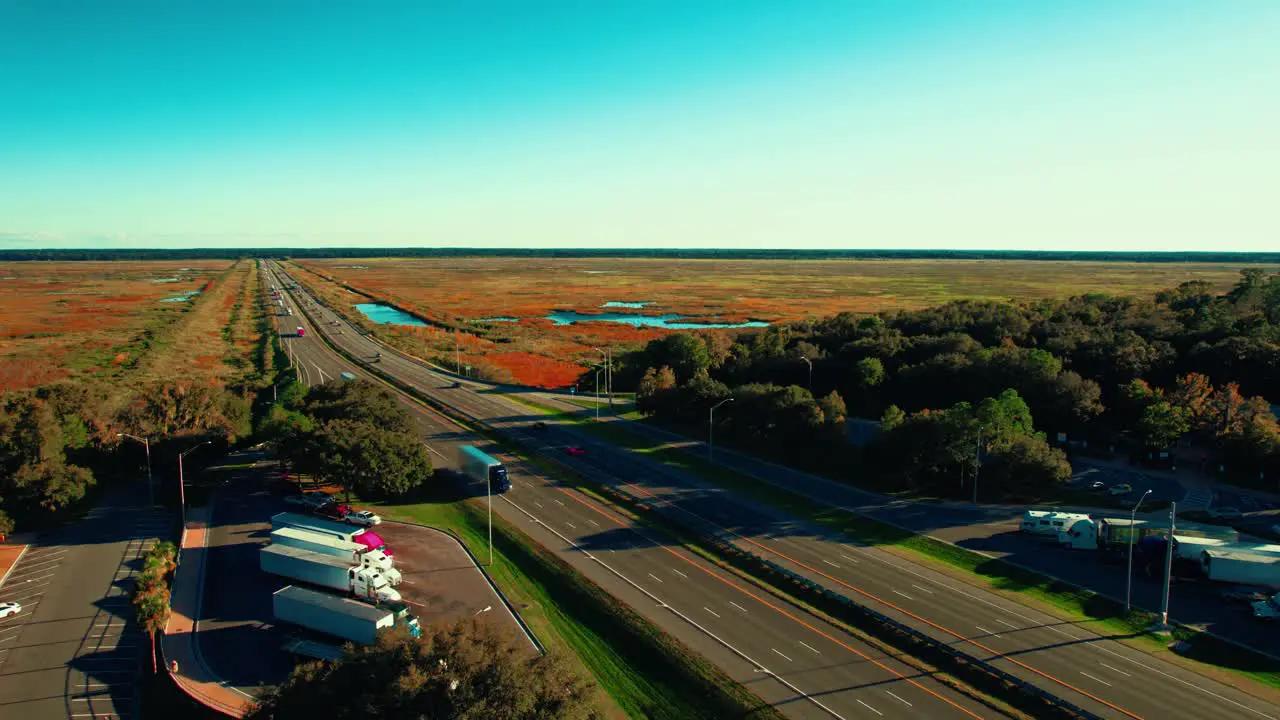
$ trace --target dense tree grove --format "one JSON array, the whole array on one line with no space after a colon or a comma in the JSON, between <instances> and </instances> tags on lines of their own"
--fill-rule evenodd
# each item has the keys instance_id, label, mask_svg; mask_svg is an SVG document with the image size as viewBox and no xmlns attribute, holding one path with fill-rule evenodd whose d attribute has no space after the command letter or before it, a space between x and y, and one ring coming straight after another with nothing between
<instances>
[{"instance_id":1,"label":"dense tree grove","mask_svg":"<svg viewBox=\"0 0 1280 720\"><path fill-rule=\"evenodd\" d=\"M559 719L584 720L600 717L591 683L575 674L559 654L534 655L509 636L473 619L447 626L424 628L422 637L413 638L402 630L380 633L375 646L347 646L343 658L336 662L312 662L297 667L287 682L266 694L247 717L251 720L308 720L322 717L336 720L373 718L415 720L435 718L457 720L500 718L511 720Z\"/></svg>"},{"instance_id":2,"label":"dense tree grove","mask_svg":"<svg viewBox=\"0 0 1280 720\"><path fill-rule=\"evenodd\" d=\"M309 474L323 481L339 484L348 492L354 491L366 497L390 497L403 495L426 482L432 476L432 465L428 449L415 434L409 413L389 392L370 382L337 380L313 387L303 396L292 395L290 404L273 411L267 421L278 438L279 452L297 472Z\"/></svg>"},{"instance_id":3,"label":"dense tree grove","mask_svg":"<svg viewBox=\"0 0 1280 720\"><path fill-rule=\"evenodd\" d=\"M732 343L721 333L678 333L616 358L615 387L636 389L639 409L655 418L705 433L711 406L732 396L715 414L716 434L777 455L803 456L812 467L816 448L824 453L823 469L885 484L967 495L965 480L981 469L983 487L1000 496L1034 495L1035 486L1062 480L1070 473L1062 453L1049 446L1060 437L1142 453L1189 443L1221 463L1241 482L1256 482L1263 472L1280 480L1280 435L1270 403L1280 400L1280 275L1249 267L1230 291L1216 295L1205 283L1193 281L1146 298L1094 295L1026 303L958 301L927 309L860 317L851 313L739 335ZM862 457L836 441L845 417L881 418L884 433ZM980 436L983 407L1007 406L1015 399L1024 406L1015 431Z\"/></svg>"}]
</instances>

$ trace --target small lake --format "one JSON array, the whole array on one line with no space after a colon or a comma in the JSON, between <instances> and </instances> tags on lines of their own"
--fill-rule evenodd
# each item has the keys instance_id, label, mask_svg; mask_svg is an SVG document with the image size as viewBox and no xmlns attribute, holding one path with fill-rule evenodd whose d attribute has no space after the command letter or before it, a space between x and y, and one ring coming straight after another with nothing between
<instances>
[{"instance_id":1,"label":"small lake","mask_svg":"<svg viewBox=\"0 0 1280 720\"><path fill-rule=\"evenodd\" d=\"M185 302L189 301L196 296L200 294L201 290L194 290L181 293L176 295L161 299L160 302Z\"/></svg>"},{"instance_id":2,"label":"small lake","mask_svg":"<svg viewBox=\"0 0 1280 720\"><path fill-rule=\"evenodd\" d=\"M558 311L545 316L557 325L565 325L577 322L611 322L628 324L638 327L656 327L666 329L736 328L751 327L768 327L770 323L759 321L751 321L740 323L719 323L679 322L689 316L674 314L651 316L623 313L584 314L574 311Z\"/></svg>"},{"instance_id":3,"label":"small lake","mask_svg":"<svg viewBox=\"0 0 1280 720\"><path fill-rule=\"evenodd\" d=\"M354 306L371 321L381 324L389 324L413 326L428 326L426 323L396 308L379 303L363 303Z\"/></svg>"},{"instance_id":4,"label":"small lake","mask_svg":"<svg viewBox=\"0 0 1280 720\"><path fill-rule=\"evenodd\" d=\"M610 307L623 308L642 308L653 303L650 301L608 301L601 305L601 307L610 308Z\"/></svg>"}]
</instances>

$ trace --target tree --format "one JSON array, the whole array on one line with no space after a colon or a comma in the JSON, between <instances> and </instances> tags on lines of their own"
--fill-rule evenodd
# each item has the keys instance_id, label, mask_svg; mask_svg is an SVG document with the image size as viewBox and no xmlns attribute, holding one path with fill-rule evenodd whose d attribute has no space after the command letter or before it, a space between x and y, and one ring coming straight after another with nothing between
<instances>
[{"instance_id":1,"label":"tree","mask_svg":"<svg viewBox=\"0 0 1280 720\"><path fill-rule=\"evenodd\" d=\"M1212 421L1212 401L1214 389L1207 376L1197 373L1188 373L1177 378L1175 388L1168 396L1169 402L1176 407L1180 408L1193 428L1197 428L1207 425Z\"/></svg>"},{"instance_id":2,"label":"tree","mask_svg":"<svg viewBox=\"0 0 1280 720\"><path fill-rule=\"evenodd\" d=\"M657 364L669 366L678 382L687 382L697 375L706 372L710 366L711 358L706 345L698 336L685 333L675 333L650 343L656 347L652 352L657 355L655 359Z\"/></svg>"},{"instance_id":3,"label":"tree","mask_svg":"<svg viewBox=\"0 0 1280 720\"><path fill-rule=\"evenodd\" d=\"M843 425L847 418L847 408L845 402L838 392L833 390L819 401L819 406L823 414L824 420L829 426Z\"/></svg>"},{"instance_id":4,"label":"tree","mask_svg":"<svg viewBox=\"0 0 1280 720\"><path fill-rule=\"evenodd\" d=\"M882 362L879 358L871 357L859 360L855 366L855 370L857 386L863 390L871 390L882 385L886 377L886 372Z\"/></svg>"},{"instance_id":5,"label":"tree","mask_svg":"<svg viewBox=\"0 0 1280 720\"><path fill-rule=\"evenodd\" d=\"M412 419L405 407L387 390L371 382L362 380L353 381L333 380L309 389L303 410L319 423L337 419L360 421L388 431L399 432L410 432L414 430Z\"/></svg>"},{"instance_id":6,"label":"tree","mask_svg":"<svg viewBox=\"0 0 1280 720\"><path fill-rule=\"evenodd\" d=\"M156 634L162 634L170 618L170 594L168 588L162 586L148 589L135 597L136 616L139 624L148 635L151 647L151 656L153 667L153 673L158 672L155 644Z\"/></svg>"},{"instance_id":7,"label":"tree","mask_svg":"<svg viewBox=\"0 0 1280 720\"><path fill-rule=\"evenodd\" d=\"M431 459L425 445L410 433L386 430L361 421L339 419L326 422L312 435L311 450L317 454L315 474L327 480L340 484L349 494L353 490L362 494L386 497L400 496L425 483L432 474Z\"/></svg>"},{"instance_id":8,"label":"tree","mask_svg":"<svg viewBox=\"0 0 1280 720\"><path fill-rule=\"evenodd\" d=\"M1165 401L1161 400L1150 405L1145 409L1140 417L1136 427L1139 439L1145 447L1156 450L1170 447L1184 434L1189 431L1190 427L1185 411Z\"/></svg>"},{"instance_id":9,"label":"tree","mask_svg":"<svg viewBox=\"0 0 1280 720\"><path fill-rule=\"evenodd\" d=\"M1022 435L1015 438L1003 448L994 454L984 463L982 471L983 481L989 488L993 482L1003 496L1030 501L1037 499L1053 487L1067 481L1071 475L1071 467L1063 451L1048 445L1043 438L1027 435Z\"/></svg>"},{"instance_id":10,"label":"tree","mask_svg":"<svg viewBox=\"0 0 1280 720\"><path fill-rule=\"evenodd\" d=\"M48 511L57 511L83 498L88 488L95 484L93 473L86 468L55 462L40 462L22 466L9 480L9 485L20 499L28 505L37 506Z\"/></svg>"},{"instance_id":11,"label":"tree","mask_svg":"<svg viewBox=\"0 0 1280 720\"><path fill-rule=\"evenodd\" d=\"M533 720L552 718L563 720L593 720L602 716L596 706L594 687L571 669L564 657L555 652L538 656L489 624L470 619L446 627L424 628L422 637L412 637L403 630L381 632L373 646L348 646L338 662L312 662L297 667L285 683L263 695L246 718L250 720L308 720L321 717L331 720L419 720L423 718Z\"/></svg>"},{"instance_id":12,"label":"tree","mask_svg":"<svg viewBox=\"0 0 1280 720\"><path fill-rule=\"evenodd\" d=\"M885 433L890 432L899 427L906 421L907 417L904 411L900 409L897 405L890 405L883 414L880 421L881 431Z\"/></svg>"}]
</instances>

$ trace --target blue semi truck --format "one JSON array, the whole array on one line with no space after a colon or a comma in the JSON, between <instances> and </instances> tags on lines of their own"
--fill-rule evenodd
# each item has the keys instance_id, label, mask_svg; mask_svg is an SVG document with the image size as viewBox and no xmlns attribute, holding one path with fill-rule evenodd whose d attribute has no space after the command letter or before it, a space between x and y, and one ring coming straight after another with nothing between
<instances>
[{"instance_id":1,"label":"blue semi truck","mask_svg":"<svg viewBox=\"0 0 1280 720\"><path fill-rule=\"evenodd\" d=\"M482 483L488 483L494 492L503 493L511 489L511 484L506 469L501 462L473 446L464 445L459 447L458 460L460 471L471 480Z\"/></svg>"}]
</instances>

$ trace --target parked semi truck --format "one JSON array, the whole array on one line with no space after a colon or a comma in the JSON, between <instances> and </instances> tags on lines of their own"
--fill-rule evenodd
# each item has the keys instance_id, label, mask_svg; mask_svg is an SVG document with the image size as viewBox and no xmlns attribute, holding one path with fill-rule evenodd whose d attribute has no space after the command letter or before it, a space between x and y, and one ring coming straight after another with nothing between
<instances>
[{"instance_id":1,"label":"parked semi truck","mask_svg":"<svg viewBox=\"0 0 1280 720\"><path fill-rule=\"evenodd\" d=\"M268 545L259 551L260 566L263 571L300 582L352 594L361 598L377 601L399 601L401 597L381 571L351 564L349 560L282 545Z\"/></svg>"},{"instance_id":2,"label":"parked semi truck","mask_svg":"<svg viewBox=\"0 0 1280 720\"><path fill-rule=\"evenodd\" d=\"M356 542L355 538L365 533L366 529L343 522L331 520L319 517L290 512L281 512L271 517L273 531L285 527L291 527L313 532L332 536L348 542Z\"/></svg>"},{"instance_id":3,"label":"parked semi truck","mask_svg":"<svg viewBox=\"0 0 1280 720\"><path fill-rule=\"evenodd\" d=\"M1058 533L1058 542L1070 548L1090 550L1126 548L1132 538L1135 544L1148 537L1168 535L1168 520L1154 521L1142 519L1132 521L1128 518L1089 517L1071 522L1066 530ZM1175 536L1190 538L1207 538L1221 540L1225 543L1232 543L1238 540L1239 532L1231 528L1191 523L1179 523L1175 530Z\"/></svg>"},{"instance_id":4,"label":"parked semi truck","mask_svg":"<svg viewBox=\"0 0 1280 720\"><path fill-rule=\"evenodd\" d=\"M292 527L282 527L271 532L270 538L273 545L287 546L340 558L349 562L380 571L385 575L392 586L400 585L403 575L394 566L393 558L380 550L371 550L363 544L345 541L333 536Z\"/></svg>"},{"instance_id":5,"label":"parked semi truck","mask_svg":"<svg viewBox=\"0 0 1280 720\"><path fill-rule=\"evenodd\" d=\"M355 643L366 645L373 644L378 630L403 625L415 636L421 633L417 618L408 613L407 608L394 608L376 606L292 585L276 591L273 595L273 613L277 620Z\"/></svg>"},{"instance_id":6,"label":"parked semi truck","mask_svg":"<svg viewBox=\"0 0 1280 720\"><path fill-rule=\"evenodd\" d=\"M458 462L461 472L470 479L477 482L488 483L494 492L503 493L509 491L511 486L506 469L501 462L483 452L474 446L464 445L459 447L458 456Z\"/></svg>"},{"instance_id":7,"label":"parked semi truck","mask_svg":"<svg viewBox=\"0 0 1280 720\"><path fill-rule=\"evenodd\" d=\"M1239 550L1213 548L1202 551L1201 560L1202 571L1209 580L1220 582L1280 589L1280 555L1244 552Z\"/></svg>"}]
</instances>

